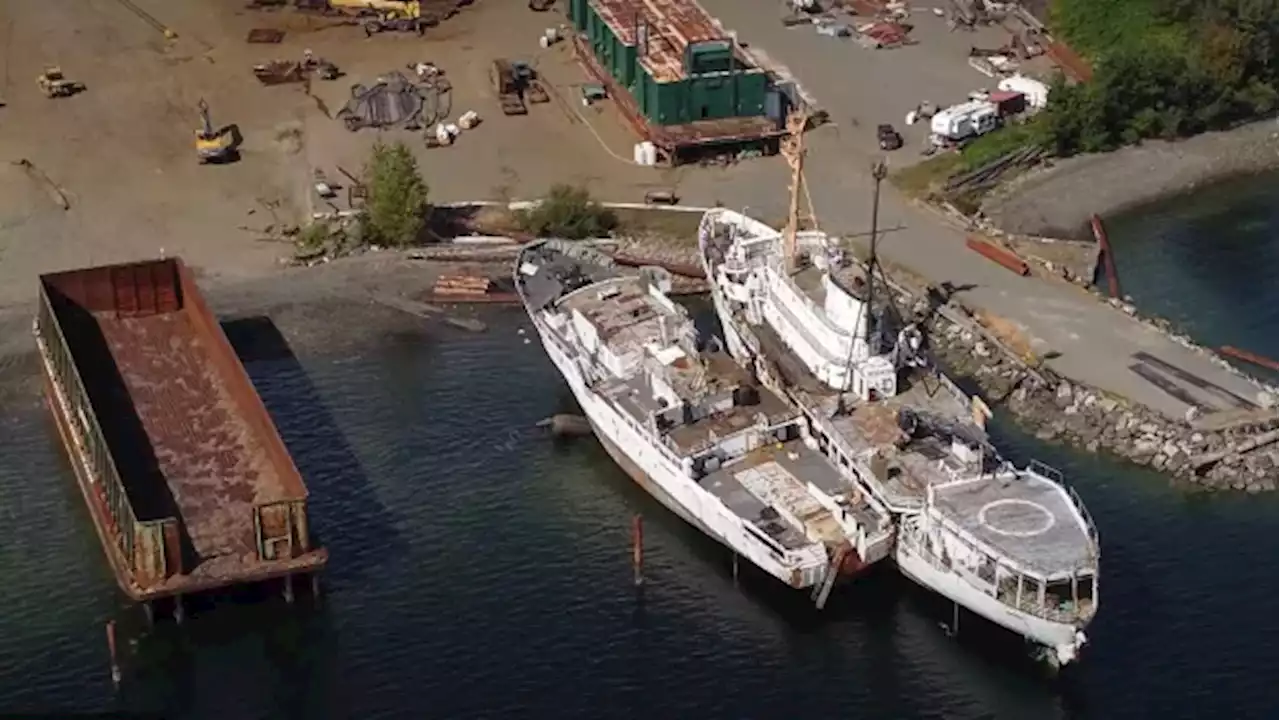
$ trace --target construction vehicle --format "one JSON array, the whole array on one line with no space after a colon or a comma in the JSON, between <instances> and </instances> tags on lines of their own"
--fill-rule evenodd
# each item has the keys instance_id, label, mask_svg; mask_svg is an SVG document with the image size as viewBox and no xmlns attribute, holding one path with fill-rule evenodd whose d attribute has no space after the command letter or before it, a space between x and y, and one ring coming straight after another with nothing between
<instances>
[{"instance_id":1,"label":"construction vehicle","mask_svg":"<svg viewBox=\"0 0 1280 720\"><path fill-rule=\"evenodd\" d=\"M504 59L495 59L490 71L490 79L501 106L504 115L524 115L528 112L523 99L525 76L518 68L517 64Z\"/></svg>"},{"instance_id":2,"label":"construction vehicle","mask_svg":"<svg viewBox=\"0 0 1280 720\"><path fill-rule=\"evenodd\" d=\"M46 97L51 98L71 96L85 89L84 84L67 80L59 66L47 66L38 78L38 85Z\"/></svg>"},{"instance_id":3,"label":"construction vehicle","mask_svg":"<svg viewBox=\"0 0 1280 720\"><path fill-rule=\"evenodd\" d=\"M333 10L346 15L353 15L362 19L362 25L367 36L390 31L423 33L426 28L434 23L423 17L419 0L329 0L329 7Z\"/></svg>"},{"instance_id":4,"label":"construction vehicle","mask_svg":"<svg viewBox=\"0 0 1280 720\"><path fill-rule=\"evenodd\" d=\"M201 121L201 126L196 132L196 152L201 164L228 160L233 150L231 139L227 133L216 130L211 123L208 106L202 98L198 105Z\"/></svg>"}]
</instances>

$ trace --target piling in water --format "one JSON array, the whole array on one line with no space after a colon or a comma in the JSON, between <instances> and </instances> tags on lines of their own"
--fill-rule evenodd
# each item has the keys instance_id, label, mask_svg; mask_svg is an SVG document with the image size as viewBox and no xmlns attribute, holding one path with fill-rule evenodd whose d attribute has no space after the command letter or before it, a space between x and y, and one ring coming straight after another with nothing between
<instances>
[{"instance_id":1,"label":"piling in water","mask_svg":"<svg viewBox=\"0 0 1280 720\"><path fill-rule=\"evenodd\" d=\"M633 564L634 586L639 587L644 583L643 574L643 523L642 516L638 514L633 517L632 535L633 553Z\"/></svg>"}]
</instances>

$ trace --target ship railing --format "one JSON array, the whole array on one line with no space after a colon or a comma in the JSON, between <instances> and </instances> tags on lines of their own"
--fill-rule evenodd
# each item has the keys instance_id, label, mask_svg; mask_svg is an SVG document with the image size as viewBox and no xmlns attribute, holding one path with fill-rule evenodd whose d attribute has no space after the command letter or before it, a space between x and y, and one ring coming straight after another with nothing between
<instances>
[{"instance_id":1,"label":"ship railing","mask_svg":"<svg viewBox=\"0 0 1280 720\"><path fill-rule=\"evenodd\" d=\"M94 482L101 487L103 501L109 516L106 520L114 526L109 531L134 581L143 586L149 586L182 569L167 567L166 535L176 535L177 519L170 517L139 521L130 501L109 446L106 441L66 338L46 292L42 286L36 326L37 338L49 365L54 397L49 398L54 403L67 403L63 413L69 434L69 452L77 454L88 475L86 492L94 494Z\"/></svg>"},{"instance_id":2,"label":"ship railing","mask_svg":"<svg viewBox=\"0 0 1280 720\"><path fill-rule=\"evenodd\" d=\"M1054 467L1035 459L1031 459L1028 464L1028 468L1031 472L1052 482L1063 490L1084 523L1088 537L1096 550L1099 544L1099 535L1093 520L1083 501L1073 487L1065 482L1063 474Z\"/></svg>"}]
</instances>

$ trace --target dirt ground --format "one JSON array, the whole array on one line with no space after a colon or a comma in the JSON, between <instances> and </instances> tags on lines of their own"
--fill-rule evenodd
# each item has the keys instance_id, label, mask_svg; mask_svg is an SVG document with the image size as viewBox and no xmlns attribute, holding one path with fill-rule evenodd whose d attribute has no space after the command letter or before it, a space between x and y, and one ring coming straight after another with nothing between
<instances>
[{"instance_id":1,"label":"dirt ground","mask_svg":"<svg viewBox=\"0 0 1280 720\"><path fill-rule=\"evenodd\" d=\"M416 150L434 201L537 197L555 182L583 183L604 200L640 200L646 190L678 188L692 173L707 176L712 186L732 171L642 168L630 163L634 139L608 103L584 109L579 88L586 78L565 42L544 51L536 40L547 26L565 21L559 12L533 13L522 3L479 0L422 37L389 34L367 39L361 29L292 13L246 10L240 0L9 0L0 21L0 124L0 307L30 302L37 275L50 270L179 254L208 278L239 279L273 271L290 247L260 241L262 227L303 221L312 210L311 176L318 169L339 180L338 166L358 173L373 141L400 139ZM328 117L346 102L350 86L422 60L437 64L453 84L451 119L474 109L483 121L453 146L427 150L419 132L365 130L353 134ZM497 57L524 60L537 66L554 97L522 117L503 117L490 86L488 66ZM300 59L305 48L340 65L346 76L334 82L315 81L309 98L301 84L262 87L252 76L251 65L273 59ZM191 137L198 123L196 104L202 97L208 102L215 125L233 125L243 139L239 163L200 167ZM87 90L70 98L44 99L34 82L44 66L55 64ZM280 45L247 44L246 33L259 26L286 30ZM29 159L36 175L12 163ZM59 206L57 192L68 198L69 210Z\"/></svg>"},{"instance_id":2,"label":"dirt ground","mask_svg":"<svg viewBox=\"0 0 1280 720\"><path fill-rule=\"evenodd\" d=\"M313 210L327 210L310 189L314 171L344 183L339 167L358 174L374 140L402 140L416 151L433 201L534 198L556 182L584 183L600 200L637 201L650 189L673 190L688 204L725 204L780 223L786 208L787 171L778 159L750 160L728 168L645 169L630 162L635 138L609 101L587 108L581 104L581 84L587 80L566 42L540 49L537 38L549 26L566 24L562 9L537 14L518 1L478 0L422 37L388 34L366 39L362 29L287 11L265 12L245 9L242 0L7 0L0 22L0 101L0 307L30 303L37 274L55 269L178 254L207 278L242 279L273 272L292 247L260 240L264 226L304 222ZM452 83L450 120L475 109L482 121L450 147L427 149L421 132L363 130L352 134L330 116L345 104L352 86L423 60L440 66ZM489 77L489 65L498 56L535 65L553 101L530 106L528 116L503 117ZM791 45L827 42L811 30L782 34L771 16L751 49L801 61L803 82L817 81L820 102L829 103L837 119L851 114L847 96L830 91L843 83L809 71L808 57L791 58ZM273 59L300 60L305 48L337 64L346 74L335 82L315 81L309 97L301 84L264 87L252 78L251 65ZM197 101L207 99L216 125L233 125L243 139L240 162L219 166L198 166L193 147ZM88 89L71 98L45 99L38 91L35 78L51 63ZM284 41L275 45L246 43L247 31L260 27L285 30ZM743 23L743 11L709 0L709 12L727 12L726 27ZM844 62L883 57L846 47ZM69 200L70 208L63 210L45 177ZM22 158L33 162L37 175L11 163ZM859 138L874 121L863 110ZM969 40L948 36L948 46Z\"/></svg>"}]
</instances>

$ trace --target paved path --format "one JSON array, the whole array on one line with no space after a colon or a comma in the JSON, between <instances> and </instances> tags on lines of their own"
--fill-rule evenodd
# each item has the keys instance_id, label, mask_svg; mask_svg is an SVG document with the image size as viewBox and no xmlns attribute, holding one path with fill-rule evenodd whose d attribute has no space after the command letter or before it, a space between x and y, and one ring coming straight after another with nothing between
<instances>
[{"instance_id":1,"label":"paved path","mask_svg":"<svg viewBox=\"0 0 1280 720\"><path fill-rule=\"evenodd\" d=\"M1057 352L1049 365L1064 376L1127 397L1174 418L1182 418L1191 404L1212 412L1254 405L1258 389L1246 380L1069 285L1019 277L966 249L962 233L942 223L936 216L905 201L886 182L880 211L884 256L937 282L947 281L964 289L962 301L1020 324L1039 353ZM806 172L818 218L826 231L840 233L865 232L870 225L871 179L867 169L878 154L873 138L876 122L900 123L907 110L923 98L942 104L961 100L967 90L991 83L964 63L968 45L987 45L991 39L962 33L948 34L940 20L924 13L914 15L919 46L875 52L818 35L810 28L785 29L778 20L777 3L770 0L701 0L704 6L752 48L785 65L831 115L836 127L819 129L810 135ZM689 202L724 201L727 206L749 206L759 217L785 218L787 186L783 170L743 168L745 177L703 188L683 188ZM891 159L915 160L919 129ZM847 118L859 118L856 128Z\"/></svg>"}]
</instances>

